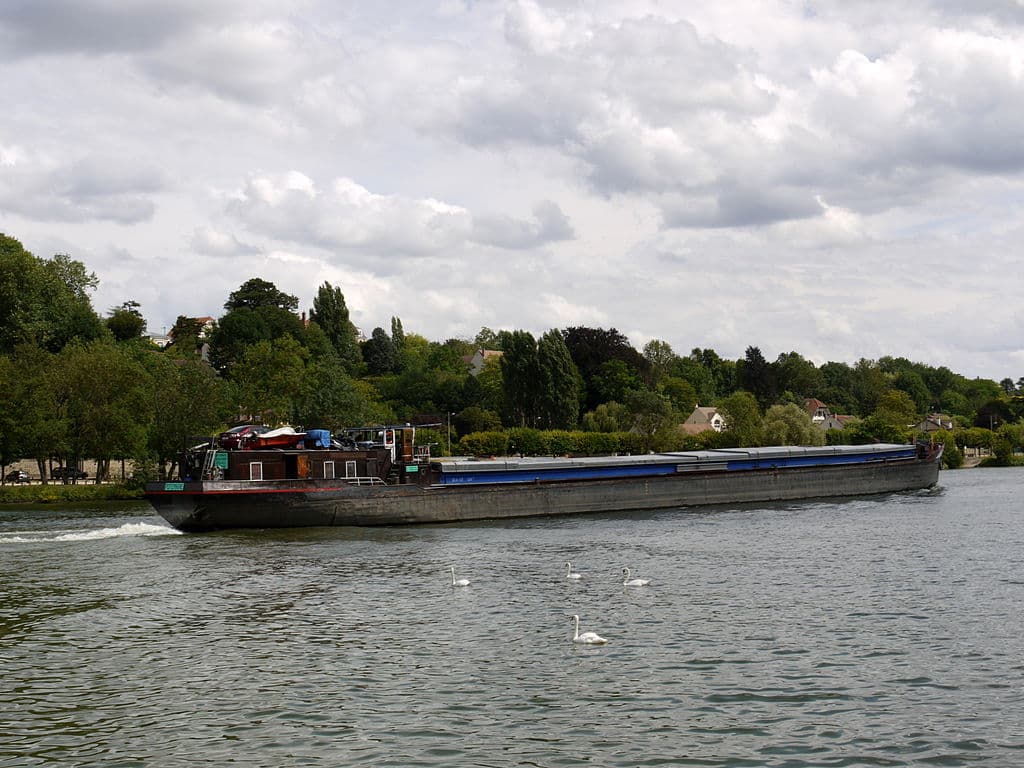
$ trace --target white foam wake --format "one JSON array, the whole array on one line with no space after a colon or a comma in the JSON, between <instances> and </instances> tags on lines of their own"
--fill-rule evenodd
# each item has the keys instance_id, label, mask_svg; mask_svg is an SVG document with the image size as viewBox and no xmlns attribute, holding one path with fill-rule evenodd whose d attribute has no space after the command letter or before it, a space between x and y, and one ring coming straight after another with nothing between
<instances>
[{"instance_id":1,"label":"white foam wake","mask_svg":"<svg viewBox=\"0 0 1024 768\"><path fill-rule=\"evenodd\" d=\"M119 527L87 530L37 531L23 531L0 534L0 543L55 542L90 541L129 536L144 536L183 535L180 531L166 526L143 523L127 523Z\"/></svg>"}]
</instances>

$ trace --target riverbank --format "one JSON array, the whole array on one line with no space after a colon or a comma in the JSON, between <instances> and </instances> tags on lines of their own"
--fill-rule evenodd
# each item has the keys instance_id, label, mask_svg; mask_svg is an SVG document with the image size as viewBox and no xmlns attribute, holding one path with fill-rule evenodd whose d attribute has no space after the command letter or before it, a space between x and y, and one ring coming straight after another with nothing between
<instances>
[{"instance_id":1,"label":"riverbank","mask_svg":"<svg viewBox=\"0 0 1024 768\"><path fill-rule=\"evenodd\" d=\"M93 483L65 484L52 482L45 484L37 483L25 485L0 485L0 504L45 504L75 502L134 500L143 499L142 488L131 487L118 483L105 483L97 485Z\"/></svg>"}]
</instances>

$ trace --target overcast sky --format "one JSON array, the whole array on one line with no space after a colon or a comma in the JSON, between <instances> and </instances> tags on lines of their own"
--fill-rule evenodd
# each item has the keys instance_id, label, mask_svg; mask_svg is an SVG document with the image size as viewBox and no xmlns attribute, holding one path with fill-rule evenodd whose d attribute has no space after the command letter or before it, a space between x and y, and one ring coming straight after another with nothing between
<instances>
[{"instance_id":1,"label":"overcast sky","mask_svg":"<svg viewBox=\"0 0 1024 768\"><path fill-rule=\"evenodd\" d=\"M228 294L251 276L270 280L308 307L323 281L341 286L355 322L366 335L398 315L406 331L437 340L474 337L482 326L535 332L578 325L619 329L638 347L659 338L683 354L702 346L734 360L753 344L769 359L794 350L818 363L893 355L995 380L1024 377L1024 265L1024 0L764 0L759 2L398 0L4 0L0 5L0 229L40 257L68 252L100 277L93 305L103 314L128 299L140 302L152 332L170 327L178 315L220 316Z\"/></svg>"}]
</instances>

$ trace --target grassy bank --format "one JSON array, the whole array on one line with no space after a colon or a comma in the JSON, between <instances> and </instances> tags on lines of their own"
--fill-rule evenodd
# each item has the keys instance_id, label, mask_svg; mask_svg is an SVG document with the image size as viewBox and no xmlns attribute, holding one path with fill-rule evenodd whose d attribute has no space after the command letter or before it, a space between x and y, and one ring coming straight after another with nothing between
<instances>
[{"instance_id":1,"label":"grassy bank","mask_svg":"<svg viewBox=\"0 0 1024 768\"><path fill-rule=\"evenodd\" d=\"M5 485L0 488L0 504L38 504L142 499L142 489L130 488L121 484L72 484L50 483L45 485L41 484L23 485Z\"/></svg>"}]
</instances>

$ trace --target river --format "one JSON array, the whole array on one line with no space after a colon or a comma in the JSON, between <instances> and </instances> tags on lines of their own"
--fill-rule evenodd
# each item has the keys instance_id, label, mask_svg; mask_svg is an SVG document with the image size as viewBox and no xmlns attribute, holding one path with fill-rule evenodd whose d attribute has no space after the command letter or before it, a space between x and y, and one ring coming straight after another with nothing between
<instances>
[{"instance_id":1,"label":"river","mask_svg":"<svg viewBox=\"0 0 1024 768\"><path fill-rule=\"evenodd\" d=\"M347 528L181 534L170 529L144 504L0 510L0 767L51 766L545 766L1015 766L1024 764L1024 471L1008 469L944 471L931 491L839 501L381 529ZM605 646L574 645L570 613L609 640ZM622 568L652 581L648 587L623 587ZM449 566L471 585L453 589ZM566 560L584 577L565 579Z\"/></svg>"}]
</instances>

